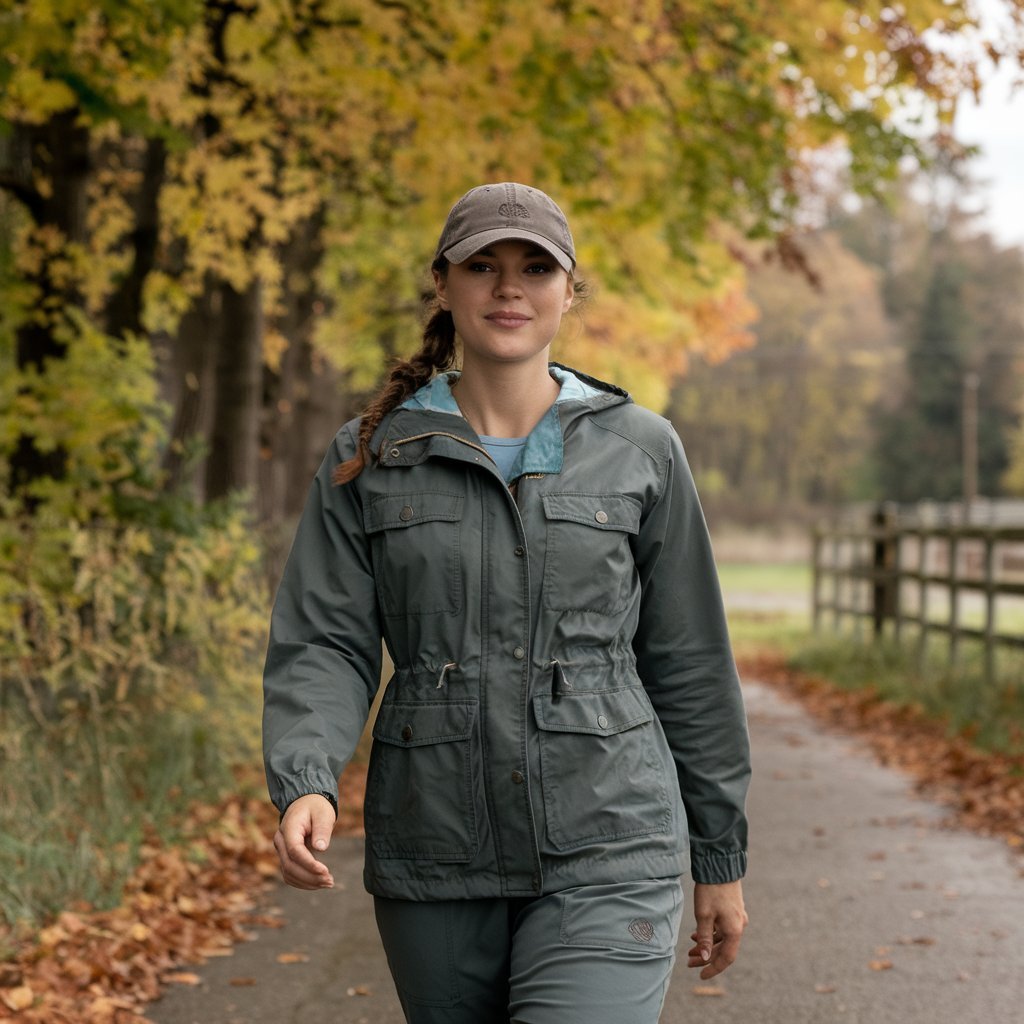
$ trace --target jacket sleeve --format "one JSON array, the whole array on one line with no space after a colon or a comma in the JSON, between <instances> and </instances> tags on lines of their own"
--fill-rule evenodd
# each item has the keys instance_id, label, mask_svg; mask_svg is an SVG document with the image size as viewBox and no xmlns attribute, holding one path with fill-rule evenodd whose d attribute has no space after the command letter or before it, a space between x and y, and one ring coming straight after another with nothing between
<instances>
[{"instance_id":1,"label":"jacket sleeve","mask_svg":"<svg viewBox=\"0 0 1024 1024\"><path fill-rule=\"evenodd\" d=\"M317 792L337 799L337 779L358 744L381 674L381 634L372 565L356 483L338 486L331 482L332 469L356 451L350 426L338 433L312 484L274 604L264 676L263 742L265 767L271 799L281 812L298 797Z\"/></svg>"},{"instance_id":2,"label":"jacket sleeve","mask_svg":"<svg viewBox=\"0 0 1024 1024\"><path fill-rule=\"evenodd\" d=\"M723 883L742 878L746 869L747 825L744 806L750 774L749 742L738 676L732 654L718 580L704 518L683 449L675 431L666 424L670 436L662 489L641 524L634 552L642 590L640 621L634 642L638 671L662 725L674 757L690 835L691 871L696 882Z\"/></svg>"}]
</instances>

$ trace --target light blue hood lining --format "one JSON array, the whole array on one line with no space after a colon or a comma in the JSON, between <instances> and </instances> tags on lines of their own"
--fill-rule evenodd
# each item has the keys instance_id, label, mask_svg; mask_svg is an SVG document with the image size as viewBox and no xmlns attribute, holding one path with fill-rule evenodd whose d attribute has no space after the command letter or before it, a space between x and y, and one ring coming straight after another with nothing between
<instances>
[{"instance_id":1,"label":"light blue hood lining","mask_svg":"<svg viewBox=\"0 0 1024 1024\"><path fill-rule=\"evenodd\" d=\"M603 393L581 380L571 372L560 367L552 366L548 370L561 387L553 404L530 433L508 477L510 481L524 474L555 474L561 471L564 457L562 432L557 406L565 402L585 400ZM451 384L459 378L458 372L453 371L438 375L403 402L401 408L440 412L464 418L451 391Z\"/></svg>"}]
</instances>

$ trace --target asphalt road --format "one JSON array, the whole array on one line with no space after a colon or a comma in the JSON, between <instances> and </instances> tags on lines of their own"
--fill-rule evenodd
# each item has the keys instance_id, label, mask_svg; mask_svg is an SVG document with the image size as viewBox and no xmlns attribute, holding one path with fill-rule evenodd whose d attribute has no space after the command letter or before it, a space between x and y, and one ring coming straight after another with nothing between
<instances>
[{"instance_id":1,"label":"asphalt road","mask_svg":"<svg viewBox=\"0 0 1024 1024\"><path fill-rule=\"evenodd\" d=\"M1020 1024L1024 1019L1024 859L999 842L943 826L944 810L915 796L906 777L879 766L856 740L824 732L797 707L754 682L746 690L755 757L755 780L751 794L752 859L745 889L751 921L739 962L713 983L702 983L680 963L662 1017L663 1024L744 1022L774 1024ZM333 891L311 894L280 887L273 897L287 924L281 929L263 929L231 957L214 960L198 969L201 985L174 988L146 1014L156 1024L402 1024L361 878L361 840L336 838L328 855L337 885Z\"/></svg>"}]
</instances>

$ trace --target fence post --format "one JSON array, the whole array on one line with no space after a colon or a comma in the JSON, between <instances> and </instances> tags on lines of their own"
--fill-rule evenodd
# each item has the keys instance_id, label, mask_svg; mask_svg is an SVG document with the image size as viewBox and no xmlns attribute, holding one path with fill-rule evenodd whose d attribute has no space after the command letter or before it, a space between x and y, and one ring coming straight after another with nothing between
<instances>
[{"instance_id":1,"label":"fence post","mask_svg":"<svg viewBox=\"0 0 1024 1024\"><path fill-rule=\"evenodd\" d=\"M958 572L960 527L951 526L948 540L949 576L947 581L949 597L949 629L950 633L949 658L951 667L955 666L958 660L960 643L959 600L959 570Z\"/></svg>"},{"instance_id":2,"label":"fence post","mask_svg":"<svg viewBox=\"0 0 1024 1024\"><path fill-rule=\"evenodd\" d=\"M837 529L832 541L833 603L833 623L835 632L839 633L841 626L841 584L840 561L841 540Z\"/></svg>"},{"instance_id":3,"label":"fence post","mask_svg":"<svg viewBox=\"0 0 1024 1024\"><path fill-rule=\"evenodd\" d=\"M812 627L815 634L820 633L821 605L821 596L820 591L822 580L822 564L821 566L823 532L820 525L816 525L813 530L812 541Z\"/></svg>"},{"instance_id":4,"label":"fence post","mask_svg":"<svg viewBox=\"0 0 1024 1024\"><path fill-rule=\"evenodd\" d=\"M895 517L891 509L879 503L872 516L872 607L873 633L876 640L883 635L886 618L898 619L898 596L895 592L899 580L894 573L898 540L895 529Z\"/></svg>"},{"instance_id":5,"label":"fence post","mask_svg":"<svg viewBox=\"0 0 1024 1024\"><path fill-rule=\"evenodd\" d=\"M984 540L984 573L985 595L984 652L984 673L986 685L991 686L995 678L995 607L996 593L994 552L995 542L991 527L986 533Z\"/></svg>"},{"instance_id":6,"label":"fence post","mask_svg":"<svg viewBox=\"0 0 1024 1024\"><path fill-rule=\"evenodd\" d=\"M919 551L918 556L918 573L919 581L918 612L920 628L918 646L917 662L919 671L923 668L927 645L928 621L928 533L926 527L922 524L918 524Z\"/></svg>"}]
</instances>

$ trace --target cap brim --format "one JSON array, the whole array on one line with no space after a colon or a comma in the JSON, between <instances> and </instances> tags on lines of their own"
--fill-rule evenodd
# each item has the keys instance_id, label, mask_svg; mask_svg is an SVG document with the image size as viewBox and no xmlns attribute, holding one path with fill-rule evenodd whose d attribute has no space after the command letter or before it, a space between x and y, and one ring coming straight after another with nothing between
<instances>
[{"instance_id":1,"label":"cap brim","mask_svg":"<svg viewBox=\"0 0 1024 1024\"><path fill-rule=\"evenodd\" d=\"M572 257L563 250L555 243L543 236L519 229L509 228L499 228L481 232L464 239L441 253L451 264L459 264L489 245L499 241L512 240L520 240L532 242L550 254L567 273L571 273L575 262Z\"/></svg>"}]
</instances>

